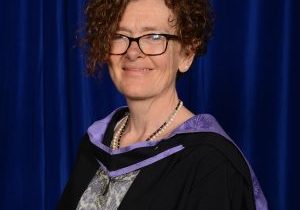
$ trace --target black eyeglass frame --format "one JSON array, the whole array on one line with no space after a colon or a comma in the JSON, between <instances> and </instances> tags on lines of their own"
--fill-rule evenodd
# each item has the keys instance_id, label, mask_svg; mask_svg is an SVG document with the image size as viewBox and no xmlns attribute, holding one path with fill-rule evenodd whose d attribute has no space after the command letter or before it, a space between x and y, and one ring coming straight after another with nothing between
<instances>
[{"instance_id":1,"label":"black eyeglass frame","mask_svg":"<svg viewBox=\"0 0 300 210\"><path fill-rule=\"evenodd\" d=\"M141 36L137 37L131 37L121 34L116 34L114 35L119 35L123 37L126 37L129 41L128 47L126 49L123 53L108 53L111 55L122 55L126 54L126 53L131 45L131 44L133 41L137 43L139 48L142 53L148 56L155 56L164 54L166 51L168 46L169 40L179 40L179 37L175 35L170 34L158 33L151 33L149 34L145 34ZM152 54L144 53L140 46L139 40L144 37L151 35L157 35L164 36L166 39L166 44L165 48L162 53L154 54Z\"/></svg>"}]
</instances>

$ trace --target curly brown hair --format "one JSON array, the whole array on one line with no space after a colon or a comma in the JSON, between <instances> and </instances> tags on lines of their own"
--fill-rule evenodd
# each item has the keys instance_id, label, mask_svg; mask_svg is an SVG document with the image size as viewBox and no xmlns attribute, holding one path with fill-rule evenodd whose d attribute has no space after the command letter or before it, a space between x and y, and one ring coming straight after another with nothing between
<instances>
[{"instance_id":1,"label":"curly brown hair","mask_svg":"<svg viewBox=\"0 0 300 210\"><path fill-rule=\"evenodd\" d=\"M90 75L95 75L100 66L107 61L109 55L110 41L112 36L115 32L126 7L131 0L87 0L87 3L85 11L86 18L85 29L83 40L86 52L87 72ZM164 0L167 7L171 9L176 19L170 21L175 23L177 34L183 47L190 47L195 53L195 54L200 56L206 53L207 48L207 44L212 35L214 20L214 15L210 0Z\"/></svg>"}]
</instances>

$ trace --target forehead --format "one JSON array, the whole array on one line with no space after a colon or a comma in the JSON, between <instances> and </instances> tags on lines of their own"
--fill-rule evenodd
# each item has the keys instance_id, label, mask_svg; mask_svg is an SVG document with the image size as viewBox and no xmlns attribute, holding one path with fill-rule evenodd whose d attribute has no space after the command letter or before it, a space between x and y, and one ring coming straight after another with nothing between
<instances>
[{"instance_id":1,"label":"forehead","mask_svg":"<svg viewBox=\"0 0 300 210\"><path fill-rule=\"evenodd\" d=\"M127 6L119 23L119 30L127 31L132 34L137 33L142 33L148 31L154 31L170 33L175 31L174 23L169 21L174 19L174 16L172 12L165 4L164 0L134 0L129 2Z\"/></svg>"}]
</instances>

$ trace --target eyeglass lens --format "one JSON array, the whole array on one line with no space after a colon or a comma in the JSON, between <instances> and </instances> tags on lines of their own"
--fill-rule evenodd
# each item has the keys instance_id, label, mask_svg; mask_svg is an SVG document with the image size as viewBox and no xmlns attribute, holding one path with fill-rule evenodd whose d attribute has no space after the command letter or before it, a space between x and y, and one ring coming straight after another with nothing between
<instances>
[{"instance_id":1,"label":"eyeglass lens","mask_svg":"<svg viewBox=\"0 0 300 210\"><path fill-rule=\"evenodd\" d=\"M166 49L167 43L167 39L165 36L157 34L152 34L146 35L136 38L132 38L122 35L116 34L113 38L111 42L111 46L110 51L111 54L122 54L126 53L126 52L130 46L132 41L136 41L138 44L140 49L144 54L151 55L158 55L163 53Z\"/></svg>"}]
</instances>

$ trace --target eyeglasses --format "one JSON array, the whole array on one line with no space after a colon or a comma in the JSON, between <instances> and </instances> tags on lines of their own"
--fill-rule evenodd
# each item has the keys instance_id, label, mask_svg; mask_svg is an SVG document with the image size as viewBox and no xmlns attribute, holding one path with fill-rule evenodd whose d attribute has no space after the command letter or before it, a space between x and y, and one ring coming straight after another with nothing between
<instances>
[{"instance_id":1,"label":"eyeglasses","mask_svg":"<svg viewBox=\"0 0 300 210\"><path fill-rule=\"evenodd\" d=\"M115 34L112 38L110 45L110 54L113 55L122 55L126 53L130 46L133 41L137 42L138 45L140 50L146 55L152 56L159 55L163 54L166 50L168 45L168 41L171 40L178 40L178 36L169 34L156 34L152 33L154 34L146 34L136 38L130 37L120 34Z\"/></svg>"}]
</instances>

